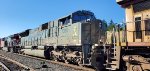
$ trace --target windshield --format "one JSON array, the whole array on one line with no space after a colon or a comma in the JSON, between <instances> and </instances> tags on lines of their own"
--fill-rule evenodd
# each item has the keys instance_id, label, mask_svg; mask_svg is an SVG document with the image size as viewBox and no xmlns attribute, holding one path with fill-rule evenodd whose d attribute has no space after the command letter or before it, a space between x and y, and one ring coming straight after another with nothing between
<instances>
[{"instance_id":1,"label":"windshield","mask_svg":"<svg viewBox=\"0 0 150 71\"><path fill-rule=\"evenodd\" d=\"M95 17L93 13L88 11L78 11L74 13L73 13L72 17L73 21L73 23L84 21L91 20L95 19Z\"/></svg>"}]
</instances>

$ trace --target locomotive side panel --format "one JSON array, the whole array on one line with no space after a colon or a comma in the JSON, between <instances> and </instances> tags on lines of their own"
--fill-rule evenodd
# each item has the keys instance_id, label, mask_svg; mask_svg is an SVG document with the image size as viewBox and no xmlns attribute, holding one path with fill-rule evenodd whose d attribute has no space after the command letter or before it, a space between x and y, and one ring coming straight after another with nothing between
<instances>
[{"instance_id":1,"label":"locomotive side panel","mask_svg":"<svg viewBox=\"0 0 150 71\"><path fill-rule=\"evenodd\" d=\"M79 36L80 38L80 34L79 33L81 32L80 25L81 27L81 23L74 23L70 25L67 25L64 27L60 29L59 30L58 44L59 45L73 45L74 46L78 44L82 44L78 41L80 41Z\"/></svg>"},{"instance_id":2,"label":"locomotive side panel","mask_svg":"<svg viewBox=\"0 0 150 71\"><path fill-rule=\"evenodd\" d=\"M104 34L101 34L102 31L105 31L101 29L100 26L101 24L100 24L100 20L93 21L85 23L82 24L82 32L81 33L82 33L81 40L82 40L82 44L85 44L85 41L86 43L91 43L91 44L100 44L100 43L102 44L104 42L104 40L102 41L101 38ZM89 42L88 42L89 41ZM102 42L102 43L101 43Z\"/></svg>"},{"instance_id":3,"label":"locomotive side panel","mask_svg":"<svg viewBox=\"0 0 150 71\"><path fill-rule=\"evenodd\" d=\"M105 42L103 38L102 40L102 38L104 34L101 32L105 31L100 27L104 27L103 26L100 20L94 20L96 21L92 21L91 24L91 29L92 27L91 32L91 42L94 44L103 44ZM93 30L93 28L94 28L94 29Z\"/></svg>"}]
</instances>

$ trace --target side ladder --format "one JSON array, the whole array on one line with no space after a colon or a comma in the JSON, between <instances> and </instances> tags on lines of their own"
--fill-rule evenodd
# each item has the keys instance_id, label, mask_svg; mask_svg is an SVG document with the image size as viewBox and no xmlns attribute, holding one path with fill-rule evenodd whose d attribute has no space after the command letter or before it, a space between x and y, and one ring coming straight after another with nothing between
<instances>
[{"instance_id":1,"label":"side ladder","mask_svg":"<svg viewBox=\"0 0 150 71\"><path fill-rule=\"evenodd\" d=\"M107 58L106 65L106 69L111 70L115 70L119 69L120 65L120 61L121 47L120 46L116 46L116 42L115 29L113 29L113 45L108 48L107 51Z\"/></svg>"}]
</instances>

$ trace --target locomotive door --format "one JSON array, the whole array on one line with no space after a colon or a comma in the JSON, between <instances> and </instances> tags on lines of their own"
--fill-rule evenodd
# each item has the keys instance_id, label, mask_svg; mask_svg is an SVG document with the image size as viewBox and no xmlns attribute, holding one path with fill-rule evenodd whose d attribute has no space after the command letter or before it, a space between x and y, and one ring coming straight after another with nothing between
<instances>
[{"instance_id":1,"label":"locomotive door","mask_svg":"<svg viewBox=\"0 0 150 71\"><path fill-rule=\"evenodd\" d=\"M134 36L134 41L137 42L142 42L142 20L141 22L142 18L140 16L136 16L138 17L135 17L135 31L133 32Z\"/></svg>"}]
</instances>

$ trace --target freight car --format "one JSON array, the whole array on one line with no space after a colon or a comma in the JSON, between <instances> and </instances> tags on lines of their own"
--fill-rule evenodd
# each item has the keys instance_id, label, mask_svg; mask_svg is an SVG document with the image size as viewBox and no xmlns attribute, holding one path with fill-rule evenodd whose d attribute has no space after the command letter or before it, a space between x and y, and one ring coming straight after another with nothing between
<instances>
[{"instance_id":1,"label":"freight car","mask_svg":"<svg viewBox=\"0 0 150 71\"><path fill-rule=\"evenodd\" d=\"M108 62L107 65L108 69L112 70L129 71L150 71L150 39L149 41L150 33L149 35L150 31L150 0L117 0L117 3L123 7L124 9L125 7L126 17L126 22L124 22L125 26L125 31L124 35L122 35L123 38L121 38L121 34L123 32L120 32L118 28L117 32L118 30L118 33L114 34L114 48L111 48L113 53L108 53L110 54L106 57L110 57L108 59L109 64ZM123 39L125 39L125 41L120 41ZM113 54L113 56L110 55Z\"/></svg>"},{"instance_id":2,"label":"freight car","mask_svg":"<svg viewBox=\"0 0 150 71\"><path fill-rule=\"evenodd\" d=\"M99 67L100 69L103 67L104 67L104 69L122 71L150 71L150 39L149 41L150 35L150 0L116 0L118 4L125 8L126 14L126 22L122 23L124 24L124 30L122 31L120 31L120 27L119 25L114 28L113 31L109 32L107 32L107 39L106 43L112 44L109 46L105 45L98 50L101 51L102 51L101 56L102 57L104 57L104 61L100 60L102 61L104 66ZM96 49L101 46L95 46ZM103 52L103 56L102 54Z\"/></svg>"}]
</instances>

